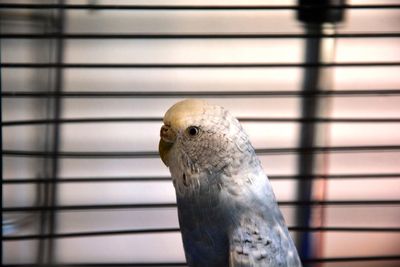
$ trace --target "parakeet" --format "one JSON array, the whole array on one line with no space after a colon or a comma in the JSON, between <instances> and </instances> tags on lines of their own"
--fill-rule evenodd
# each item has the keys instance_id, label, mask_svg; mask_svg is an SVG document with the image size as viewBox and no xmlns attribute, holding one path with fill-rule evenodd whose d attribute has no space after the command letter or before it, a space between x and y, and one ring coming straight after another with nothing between
<instances>
[{"instance_id":1,"label":"parakeet","mask_svg":"<svg viewBox=\"0 0 400 267\"><path fill-rule=\"evenodd\" d=\"M268 267L283 266L297 267L301 265L300 259L278 206L272 189L268 179L264 172L247 135L238 120L222 107L200 100L188 99L175 104L165 114L160 132L159 154L165 165L169 167L176 193L179 222L188 266L211 267L264 266Z\"/></svg>"}]
</instances>

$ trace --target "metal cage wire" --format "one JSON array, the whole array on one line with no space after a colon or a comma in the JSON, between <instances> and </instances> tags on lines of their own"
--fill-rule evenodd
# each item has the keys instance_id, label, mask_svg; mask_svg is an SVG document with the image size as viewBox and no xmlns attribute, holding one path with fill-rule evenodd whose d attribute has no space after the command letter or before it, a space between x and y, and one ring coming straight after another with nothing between
<instances>
[{"instance_id":1,"label":"metal cage wire","mask_svg":"<svg viewBox=\"0 0 400 267\"><path fill-rule=\"evenodd\" d=\"M2 108L2 132L20 127L44 127L41 149L14 149L4 145L9 141L3 138L2 145L3 170L12 158L36 159L42 170L28 177L11 177L3 174L2 183L3 192L10 186L34 186L36 194L32 205L3 205L3 248L11 242L28 241L37 241L36 262L24 263L3 262L3 266L35 266L40 265L63 266L185 266L185 262L167 262L151 261L62 263L57 257L56 244L59 239L127 235L178 233L179 227L162 227L66 232L59 232L57 228L57 217L61 211L78 212L113 210L176 209L175 202L79 204L60 204L59 190L61 185L92 184L169 182L170 178L164 175L155 175L70 177L60 174L60 161L67 159L80 160L103 159L154 159L159 157L155 150L117 151L69 151L61 149L63 125L88 125L107 123L161 123L161 116L143 116L139 114L124 116L67 117L62 114L65 101L134 99L139 100L171 100L189 97L216 99L297 99L303 108L296 117L280 116L240 116L239 120L244 123L293 123L299 126L299 143L294 147L255 147L259 156L280 155L297 155L298 168L295 174L273 174L268 177L273 181L297 181L298 196L293 200L279 200L279 206L295 208L297 225L289 225L290 232L297 234L299 248L304 266L330 266L325 264L336 263L342 266L353 263L375 263L379 266L392 266L400 261L400 254L332 257L325 255L310 243L317 238L310 235L335 232L342 233L383 233L399 235L400 226L326 226L323 219L325 207L381 207L390 208L394 214L399 214L400 199L327 199L316 196L314 190L324 181L394 179L400 178L400 172L354 172L335 174L315 171L315 167L324 155L339 153L393 153L397 159L400 151L400 144L331 145L325 140L316 137L329 130L329 126L336 123L352 125L374 124L382 126L400 123L400 118L393 116L335 117L330 115L328 107L333 98L395 98L400 96L400 91L397 87L368 89L350 88L343 90L335 90L320 77L328 74L336 68L399 68L400 60L362 61L339 62L331 58L321 58L321 54L306 56L303 62L159 62L130 63L98 62L73 62L65 60L66 41L146 40L150 42L160 40L297 40L311 42L310 51L320 51L327 43L338 40L387 39L399 40L400 32L386 31L349 32L325 31L325 26L312 27L308 30L296 33L202 32L157 33L153 31L129 33L109 32L71 32L66 30L66 13L75 11L126 12L154 11L161 12L232 12L239 11L254 12L263 11L274 12L281 11L298 12L319 9L346 11L351 10L388 10L400 12L400 4L380 4L358 5L340 4L327 6L289 5L161 5L72 4L61 2L45 4L0 3L2 16L1 45L1 55L2 103L27 99L37 102L45 107L39 118L8 119ZM299 68L307 77L299 90L165 90L120 91L104 90L65 90L65 75L68 70L178 70L255 70ZM43 41L47 43L47 59L36 62L16 61L4 61L5 41ZM42 89L4 87L4 80L16 70L36 70L46 72L46 80L37 82ZM43 30L36 32L15 32L8 30L6 21L18 20L13 12L27 10L29 15L24 14L22 20L39 21ZM37 232L17 233L33 221L39 224ZM321 217L317 224L311 218L313 213L318 213Z\"/></svg>"}]
</instances>

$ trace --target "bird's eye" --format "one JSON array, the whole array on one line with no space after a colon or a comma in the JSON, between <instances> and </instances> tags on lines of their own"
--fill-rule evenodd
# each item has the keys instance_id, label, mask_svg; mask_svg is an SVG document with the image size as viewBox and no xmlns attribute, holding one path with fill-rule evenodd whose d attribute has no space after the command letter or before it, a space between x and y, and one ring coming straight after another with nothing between
<instances>
[{"instance_id":1,"label":"bird's eye","mask_svg":"<svg viewBox=\"0 0 400 267\"><path fill-rule=\"evenodd\" d=\"M198 127L194 126L189 126L187 129L187 133L191 136L195 136L199 134L200 131Z\"/></svg>"}]
</instances>

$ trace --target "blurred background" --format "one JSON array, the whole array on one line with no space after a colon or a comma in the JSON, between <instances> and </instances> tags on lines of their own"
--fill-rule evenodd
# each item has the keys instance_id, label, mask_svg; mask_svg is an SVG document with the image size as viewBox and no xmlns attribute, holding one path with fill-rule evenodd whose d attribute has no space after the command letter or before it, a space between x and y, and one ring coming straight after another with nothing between
<instances>
[{"instance_id":1,"label":"blurred background","mask_svg":"<svg viewBox=\"0 0 400 267\"><path fill-rule=\"evenodd\" d=\"M175 193L168 171L156 154L162 115L173 103L188 97L202 98L225 107L238 117L248 133L270 179L305 266L400 266L400 1L378 0L325 1L331 6L315 6L315 1L275 0L216 0L44 1L0 1L2 120L2 266L33 266L49 264L55 266L186 266L175 206Z\"/></svg>"}]
</instances>

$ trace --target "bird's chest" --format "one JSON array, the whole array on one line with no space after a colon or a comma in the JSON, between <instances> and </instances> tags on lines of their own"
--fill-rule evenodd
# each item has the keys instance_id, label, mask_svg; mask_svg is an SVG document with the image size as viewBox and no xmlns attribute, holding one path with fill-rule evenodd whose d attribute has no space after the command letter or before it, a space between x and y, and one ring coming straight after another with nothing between
<instances>
[{"instance_id":1,"label":"bird's chest","mask_svg":"<svg viewBox=\"0 0 400 267\"><path fill-rule=\"evenodd\" d=\"M216 199L211 199L200 201L198 199L191 201L187 199L178 199L178 206L179 218L183 241L186 257L190 266L228 266L229 252L229 245L227 221L223 212L221 211Z\"/></svg>"}]
</instances>

